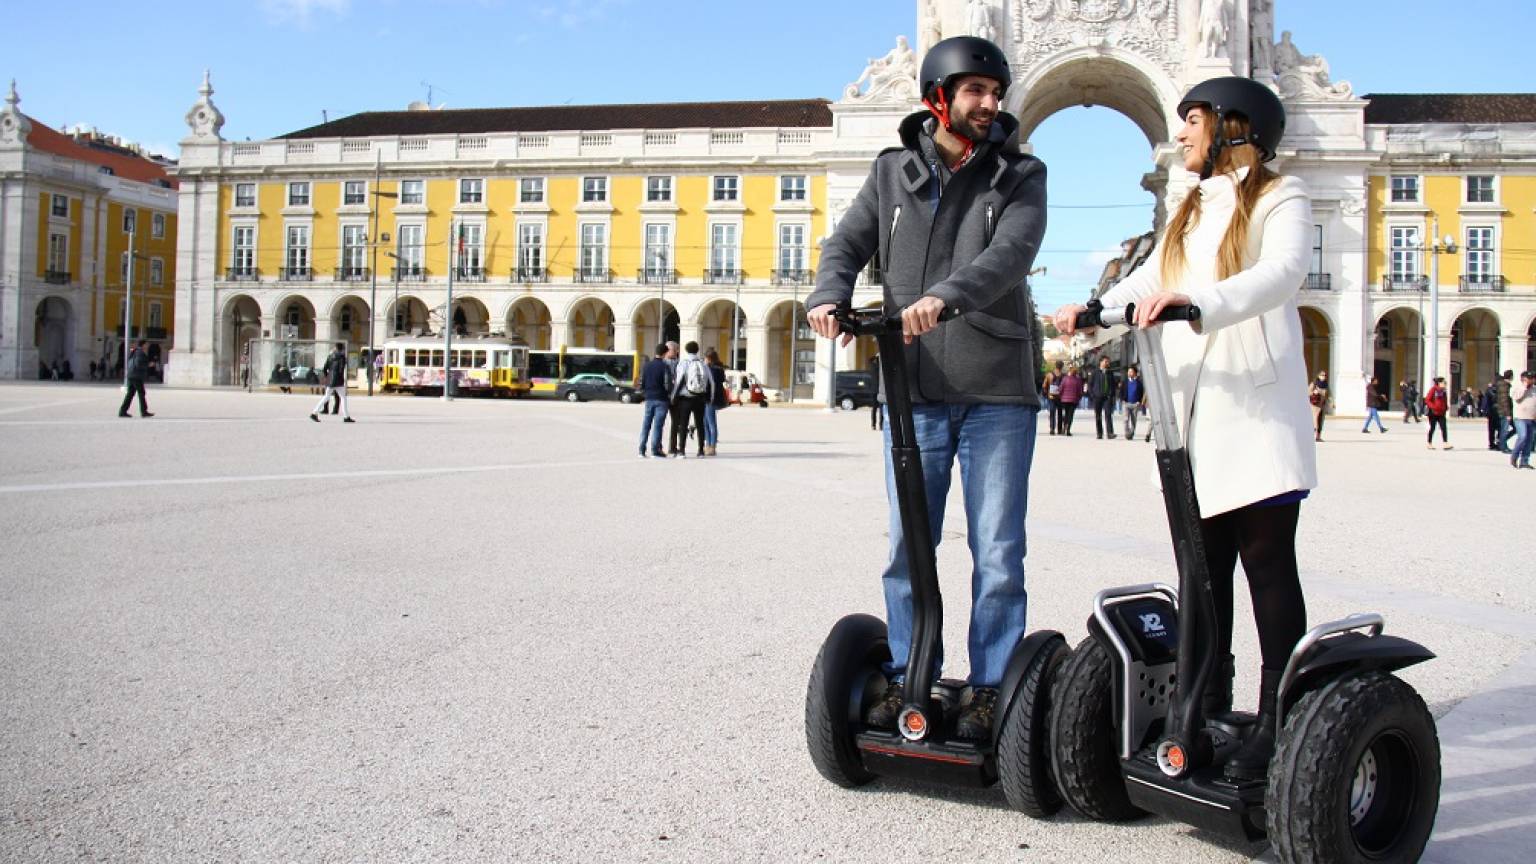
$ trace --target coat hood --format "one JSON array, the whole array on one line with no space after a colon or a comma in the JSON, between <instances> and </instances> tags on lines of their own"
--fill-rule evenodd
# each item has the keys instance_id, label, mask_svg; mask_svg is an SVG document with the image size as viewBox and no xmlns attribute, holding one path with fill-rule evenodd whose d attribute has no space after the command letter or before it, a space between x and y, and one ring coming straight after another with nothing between
<instances>
[{"instance_id":1,"label":"coat hood","mask_svg":"<svg viewBox=\"0 0 1536 864\"><path fill-rule=\"evenodd\" d=\"M989 132L987 142L1007 152L1017 152L1019 148L1019 122L1012 114L1000 111L996 116ZM899 132L903 148L915 151L919 149L919 135L927 131L927 121L933 120L936 125L936 120L930 111L924 110L909 115L900 123Z\"/></svg>"}]
</instances>

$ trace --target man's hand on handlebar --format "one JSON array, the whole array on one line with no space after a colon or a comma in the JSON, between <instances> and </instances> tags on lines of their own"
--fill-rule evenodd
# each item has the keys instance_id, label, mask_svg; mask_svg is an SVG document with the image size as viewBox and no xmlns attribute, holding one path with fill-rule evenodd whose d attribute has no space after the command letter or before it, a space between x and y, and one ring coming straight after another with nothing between
<instances>
[{"instance_id":1,"label":"man's hand on handlebar","mask_svg":"<svg viewBox=\"0 0 1536 864\"><path fill-rule=\"evenodd\" d=\"M807 311L807 321L812 330L818 335L824 338L833 339L839 335L840 327L833 313L837 310L838 306L830 303L820 305ZM854 337L850 334L843 334L840 343L843 347L851 342Z\"/></svg>"},{"instance_id":2,"label":"man's hand on handlebar","mask_svg":"<svg viewBox=\"0 0 1536 864\"><path fill-rule=\"evenodd\" d=\"M1088 308L1080 304L1068 304L1059 308L1054 315L1054 325L1061 335L1070 336L1077 332L1076 318ZM1085 332L1092 332L1091 329L1085 329Z\"/></svg>"},{"instance_id":3,"label":"man's hand on handlebar","mask_svg":"<svg viewBox=\"0 0 1536 864\"><path fill-rule=\"evenodd\" d=\"M923 296L901 311L904 344L911 344L914 339L934 329L940 321L940 317L947 307L943 300L931 296Z\"/></svg>"}]
</instances>

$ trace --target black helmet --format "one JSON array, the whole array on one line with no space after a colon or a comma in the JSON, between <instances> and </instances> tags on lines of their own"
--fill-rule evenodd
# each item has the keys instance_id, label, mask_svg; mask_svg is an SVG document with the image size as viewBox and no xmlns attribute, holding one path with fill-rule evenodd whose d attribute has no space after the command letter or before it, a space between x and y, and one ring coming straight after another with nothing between
<instances>
[{"instance_id":1,"label":"black helmet","mask_svg":"<svg viewBox=\"0 0 1536 864\"><path fill-rule=\"evenodd\" d=\"M1259 149L1263 163L1274 159L1285 129L1285 110L1280 100L1271 89L1249 78L1230 76L1210 79L1194 86L1179 103L1177 113L1180 119L1186 117L1190 109L1198 105L1206 105L1218 119L1218 133L1223 129L1222 123L1228 116L1239 115L1248 121L1250 129L1247 137L1227 140L1220 133L1215 136L1208 163L1213 162L1222 146L1237 146L1248 143Z\"/></svg>"},{"instance_id":2,"label":"black helmet","mask_svg":"<svg viewBox=\"0 0 1536 864\"><path fill-rule=\"evenodd\" d=\"M987 40L971 36L959 36L945 39L930 47L924 57L920 72L919 85L922 99L931 99L934 91L949 84L953 78L966 75L980 75L998 80L1005 91L1011 83L1011 74L1006 57L998 46Z\"/></svg>"}]
</instances>

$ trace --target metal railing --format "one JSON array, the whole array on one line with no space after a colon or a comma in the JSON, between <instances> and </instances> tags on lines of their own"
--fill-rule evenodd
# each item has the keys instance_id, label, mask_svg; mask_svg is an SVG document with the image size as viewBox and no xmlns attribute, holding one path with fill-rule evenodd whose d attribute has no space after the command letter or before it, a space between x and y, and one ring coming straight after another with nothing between
<instances>
[{"instance_id":1,"label":"metal railing","mask_svg":"<svg viewBox=\"0 0 1536 864\"><path fill-rule=\"evenodd\" d=\"M337 268L335 275L336 280L341 281L368 281L370 277L370 269L366 267L359 267L345 266Z\"/></svg>"},{"instance_id":2,"label":"metal railing","mask_svg":"<svg viewBox=\"0 0 1536 864\"><path fill-rule=\"evenodd\" d=\"M72 274L68 271L46 270L44 276L44 281L50 284L63 285L70 282Z\"/></svg>"},{"instance_id":3,"label":"metal railing","mask_svg":"<svg viewBox=\"0 0 1536 864\"><path fill-rule=\"evenodd\" d=\"M460 266L455 269L455 278L457 281L470 282L486 282L486 275L484 267L474 266Z\"/></svg>"},{"instance_id":4,"label":"metal railing","mask_svg":"<svg viewBox=\"0 0 1536 864\"><path fill-rule=\"evenodd\" d=\"M637 273L637 281L641 284L677 284L677 274L673 270L654 268L641 268Z\"/></svg>"},{"instance_id":5,"label":"metal railing","mask_svg":"<svg viewBox=\"0 0 1536 864\"><path fill-rule=\"evenodd\" d=\"M1459 280L1459 290L1463 293L1504 293L1507 289L1507 279L1501 275L1480 274L1478 275L1462 275Z\"/></svg>"},{"instance_id":6,"label":"metal railing","mask_svg":"<svg viewBox=\"0 0 1536 864\"><path fill-rule=\"evenodd\" d=\"M1390 277L1384 278L1382 282L1382 290L1388 292L1423 292L1428 290L1428 276L1418 276L1400 277L1396 278Z\"/></svg>"},{"instance_id":7,"label":"metal railing","mask_svg":"<svg viewBox=\"0 0 1536 864\"><path fill-rule=\"evenodd\" d=\"M603 284L612 282L612 272L605 268L577 268L573 273L573 282L582 283L592 283Z\"/></svg>"},{"instance_id":8,"label":"metal railing","mask_svg":"<svg viewBox=\"0 0 1536 864\"><path fill-rule=\"evenodd\" d=\"M299 281L309 282L313 280L313 270L309 267L285 267L280 269L279 274L279 280L288 282Z\"/></svg>"},{"instance_id":9,"label":"metal railing","mask_svg":"<svg viewBox=\"0 0 1536 864\"><path fill-rule=\"evenodd\" d=\"M772 282L776 285L802 285L807 284L809 277L809 271L802 269L790 269L784 270L774 269L772 273Z\"/></svg>"},{"instance_id":10,"label":"metal railing","mask_svg":"<svg viewBox=\"0 0 1536 864\"><path fill-rule=\"evenodd\" d=\"M878 264L873 260L865 267L864 274L866 283L870 285L883 285L883 274Z\"/></svg>"},{"instance_id":11,"label":"metal railing","mask_svg":"<svg viewBox=\"0 0 1536 864\"><path fill-rule=\"evenodd\" d=\"M230 267L226 269L226 281L259 281L259 270L254 267Z\"/></svg>"},{"instance_id":12,"label":"metal railing","mask_svg":"<svg viewBox=\"0 0 1536 864\"><path fill-rule=\"evenodd\" d=\"M428 275L426 268L422 266L404 266L395 268L392 274L392 278L396 281L407 282L422 282L426 280Z\"/></svg>"},{"instance_id":13,"label":"metal railing","mask_svg":"<svg viewBox=\"0 0 1536 864\"><path fill-rule=\"evenodd\" d=\"M513 268L511 275L513 281L529 283L543 283L548 281L547 268L541 266L521 265Z\"/></svg>"},{"instance_id":14,"label":"metal railing","mask_svg":"<svg viewBox=\"0 0 1536 864\"><path fill-rule=\"evenodd\" d=\"M736 285L742 283L742 271L738 268L711 268L705 270L704 284L713 284Z\"/></svg>"},{"instance_id":15,"label":"metal railing","mask_svg":"<svg viewBox=\"0 0 1536 864\"><path fill-rule=\"evenodd\" d=\"M1331 274L1327 273L1308 273L1303 287L1307 290L1327 291L1332 290L1331 281Z\"/></svg>"}]
</instances>

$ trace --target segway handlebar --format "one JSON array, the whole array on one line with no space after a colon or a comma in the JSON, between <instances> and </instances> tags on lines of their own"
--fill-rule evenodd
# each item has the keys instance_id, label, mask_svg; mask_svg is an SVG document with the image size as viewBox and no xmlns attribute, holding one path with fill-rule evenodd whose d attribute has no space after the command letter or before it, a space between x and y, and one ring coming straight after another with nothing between
<instances>
[{"instance_id":1,"label":"segway handlebar","mask_svg":"<svg viewBox=\"0 0 1536 864\"><path fill-rule=\"evenodd\" d=\"M1123 324L1129 324L1134 321L1136 305L1132 302L1122 307L1105 307L1094 301L1075 318L1075 326L1080 329L1116 326ZM1201 316L1199 307L1192 305L1166 306L1157 317L1157 322L1184 321L1198 321Z\"/></svg>"},{"instance_id":2,"label":"segway handlebar","mask_svg":"<svg viewBox=\"0 0 1536 864\"><path fill-rule=\"evenodd\" d=\"M901 334L903 325L900 315L888 315L882 308L839 308L833 312L833 316L838 323L840 332L857 336L878 336L884 334ZM947 307L940 313L939 322L948 321L958 316L960 312L952 307Z\"/></svg>"}]
</instances>

